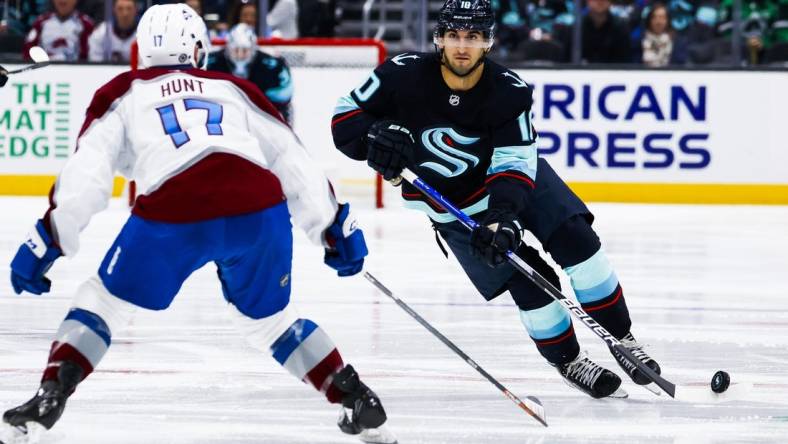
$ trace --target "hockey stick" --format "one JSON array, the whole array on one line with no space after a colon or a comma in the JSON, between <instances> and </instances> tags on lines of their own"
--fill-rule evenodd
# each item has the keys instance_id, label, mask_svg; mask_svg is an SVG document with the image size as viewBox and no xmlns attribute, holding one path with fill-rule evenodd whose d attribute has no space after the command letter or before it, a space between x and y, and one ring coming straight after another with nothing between
<instances>
[{"instance_id":1,"label":"hockey stick","mask_svg":"<svg viewBox=\"0 0 788 444\"><path fill-rule=\"evenodd\" d=\"M609 348L622 355L633 364L651 380L668 393L671 397L675 398L676 386L659 375L634 356L617 339L598 323L579 306L565 296L549 282L512 251L506 251L505 255L509 263L516 269L528 277L531 281L564 306L598 336L607 343ZM480 225L446 199L438 192L423 181L406 167L400 175L437 204L455 217L471 231Z\"/></svg>"},{"instance_id":2,"label":"hockey stick","mask_svg":"<svg viewBox=\"0 0 788 444\"><path fill-rule=\"evenodd\" d=\"M505 387L473 360L451 341L442 334L425 320L409 306L396 296L373 276L365 270L364 277L374 285L435 336L496 387L508 398L547 428L545 412L544 408L536 397L526 397L525 401L520 399Z\"/></svg>"},{"instance_id":3,"label":"hockey stick","mask_svg":"<svg viewBox=\"0 0 788 444\"><path fill-rule=\"evenodd\" d=\"M7 71L7 75L20 73L31 70L42 68L49 65L50 63L48 54L40 47L36 46L30 48L29 53L30 58L34 61L34 64L15 70Z\"/></svg>"}]
</instances>

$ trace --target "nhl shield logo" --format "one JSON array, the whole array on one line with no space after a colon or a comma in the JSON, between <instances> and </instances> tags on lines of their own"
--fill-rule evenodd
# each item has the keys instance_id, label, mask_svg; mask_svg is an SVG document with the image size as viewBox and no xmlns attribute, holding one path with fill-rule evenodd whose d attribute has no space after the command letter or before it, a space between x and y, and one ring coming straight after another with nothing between
<instances>
[{"instance_id":1,"label":"nhl shield logo","mask_svg":"<svg viewBox=\"0 0 788 444\"><path fill-rule=\"evenodd\" d=\"M449 101L450 105L455 106L459 105L460 99L459 95L453 94L451 96L450 94Z\"/></svg>"}]
</instances>

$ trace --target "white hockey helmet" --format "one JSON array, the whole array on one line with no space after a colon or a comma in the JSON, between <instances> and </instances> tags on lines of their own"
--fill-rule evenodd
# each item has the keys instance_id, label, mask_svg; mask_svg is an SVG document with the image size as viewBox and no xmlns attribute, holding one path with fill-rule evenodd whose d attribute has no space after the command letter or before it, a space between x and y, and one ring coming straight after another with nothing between
<instances>
[{"instance_id":1,"label":"white hockey helmet","mask_svg":"<svg viewBox=\"0 0 788 444\"><path fill-rule=\"evenodd\" d=\"M248 63L252 58L257 47L257 36L254 30L248 25L244 23L239 23L232 28L229 32L225 49L227 56L235 63Z\"/></svg>"},{"instance_id":2,"label":"white hockey helmet","mask_svg":"<svg viewBox=\"0 0 788 444\"><path fill-rule=\"evenodd\" d=\"M145 68L160 66L190 65L204 69L207 63L207 54L210 49L206 25L200 16L189 5L182 4L174 4L154 5L146 10L139 22L136 35L140 60Z\"/></svg>"}]
</instances>

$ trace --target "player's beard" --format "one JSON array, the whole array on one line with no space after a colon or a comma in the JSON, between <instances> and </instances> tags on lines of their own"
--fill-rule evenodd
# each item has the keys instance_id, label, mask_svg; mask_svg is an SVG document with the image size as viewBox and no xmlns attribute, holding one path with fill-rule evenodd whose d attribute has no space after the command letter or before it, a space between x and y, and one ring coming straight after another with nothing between
<instances>
[{"instance_id":1,"label":"player's beard","mask_svg":"<svg viewBox=\"0 0 788 444\"><path fill-rule=\"evenodd\" d=\"M463 68L453 65L449 58L445 51L441 51L441 63L449 69L452 73L458 77L465 77L469 75L481 66L487 53L483 53L479 58L474 64L467 68Z\"/></svg>"}]
</instances>

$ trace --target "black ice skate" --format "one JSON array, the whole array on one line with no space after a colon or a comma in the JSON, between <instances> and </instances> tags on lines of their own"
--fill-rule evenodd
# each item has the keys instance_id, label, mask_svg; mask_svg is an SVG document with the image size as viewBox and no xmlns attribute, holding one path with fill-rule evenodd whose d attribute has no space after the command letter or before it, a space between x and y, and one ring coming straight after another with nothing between
<instances>
[{"instance_id":1,"label":"black ice skate","mask_svg":"<svg viewBox=\"0 0 788 444\"><path fill-rule=\"evenodd\" d=\"M611 349L612 353L619 365L631 378L636 384L646 386L646 388L655 393L660 394L659 390L646 375L641 372L638 368L622 355ZM624 338L620 339L621 344L631 352L633 356L642 362L656 373L660 375L661 369L657 362L644 351L642 345L638 343L630 332Z\"/></svg>"},{"instance_id":2,"label":"black ice skate","mask_svg":"<svg viewBox=\"0 0 788 444\"><path fill-rule=\"evenodd\" d=\"M61 416L64 410L66 401L76 386L81 381L83 370L76 364L69 361L63 361L60 366L57 380L44 381L33 398L20 406L6 411L3 416L3 421L23 434L31 432L30 428L40 426L46 429L51 429Z\"/></svg>"},{"instance_id":3,"label":"black ice skate","mask_svg":"<svg viewBox=\"0 0 788 444\"><path fill-rule=\"evenodd\" d=\"M568 363L555 365L558 371L568 384L580 390L594 398L603 398L607 397L624 398L628 396L626 392L620 389L621 379L614 373L600 366L589 359L583 351L574 360Z\"/></svg>"},{"instance_id":4,"label":"black ice skate","mask_svg":"<svg viewBox=\"0 0 788 444\"><path fill-rule=\"evenodd\" d=\"M396 444L396 438L384 425L387 417L379 398L374 392L361 382L358 375L351 365L347 365L334 375L332 385L343 393L342 404L338 425L343 432L348 434L357 435L362 442L374 444Z\"/></svg>"}]
</instances>

